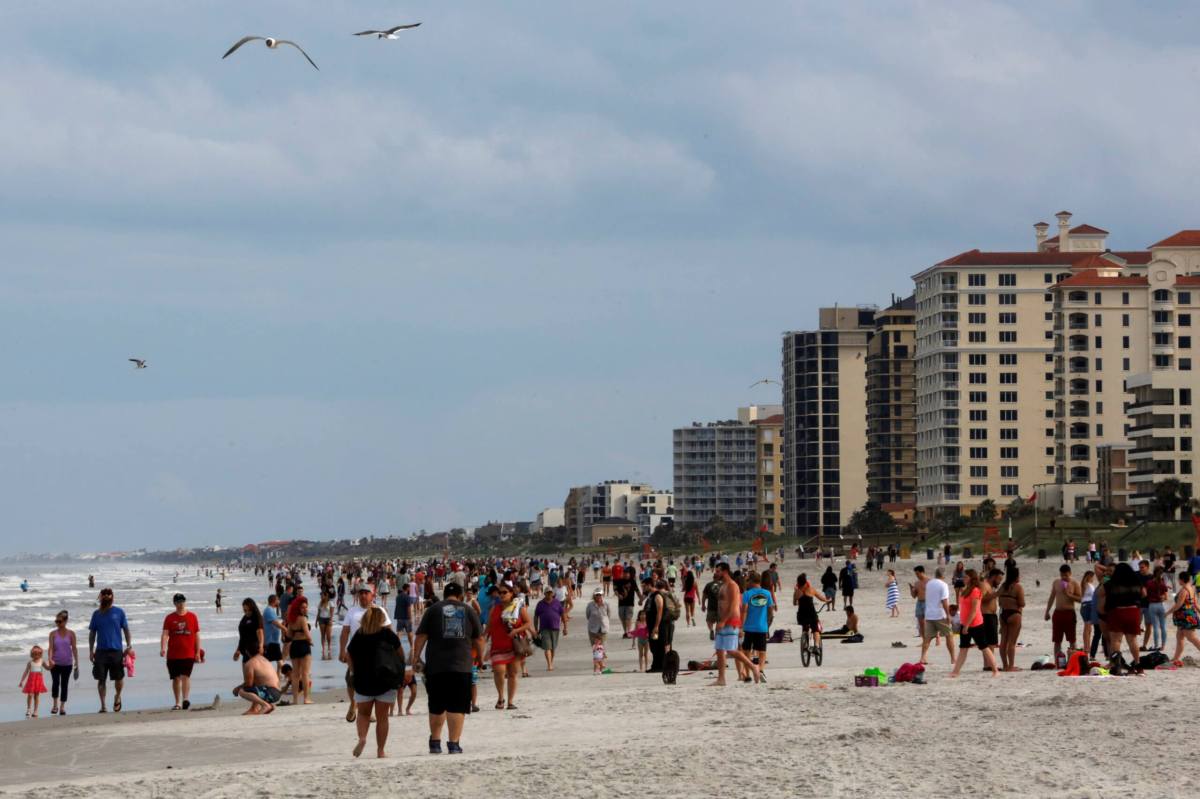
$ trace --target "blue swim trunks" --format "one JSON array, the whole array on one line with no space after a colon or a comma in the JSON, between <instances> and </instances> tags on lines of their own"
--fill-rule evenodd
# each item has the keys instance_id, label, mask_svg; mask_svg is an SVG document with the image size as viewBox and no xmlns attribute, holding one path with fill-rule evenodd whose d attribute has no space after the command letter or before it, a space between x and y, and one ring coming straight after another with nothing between
<instances>
[{"instance_id":1,"label":"blue swim trunks","mask_svg":"<svg viewBox=\"0 0 1200 799\"><path fill-rule=\"evenodd\" d=\"M715 637L715 647L716 651L737 651L739 642L738 628L730 626L722 626L717 629Z\"/></svg>"}]
</instances>

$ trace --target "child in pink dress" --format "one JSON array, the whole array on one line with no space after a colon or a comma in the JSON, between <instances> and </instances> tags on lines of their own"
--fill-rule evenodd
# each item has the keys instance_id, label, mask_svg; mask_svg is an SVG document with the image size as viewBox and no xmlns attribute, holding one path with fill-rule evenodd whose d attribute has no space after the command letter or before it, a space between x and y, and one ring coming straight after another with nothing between
<instances>
[{"instance_id":1,"label":"child in pink dress","mask_svg":"<svg viewBox=\"0 0 1200 799\"><path fill-rule=\"evenodd\" d=\"M651 661L648 645L648 630L645 611L638 611L635 628L631 631L630 636L633 642L630 646L636 645L638 652L638 669L643 672L648 669Z\"/></svg>"},{"instance_id":2,"label":"child in pink dress","mask_svg":"<svg viewBox=\"0 0 1200 799\"><path fill-rule=\"evenodd\" d=\"M27 709L26 718L37 718L38 714L40 695L47 691L44 678L43 649L35 644L30 651L30 659L19 681L18 685L27 696Z\"/></svg>"}]
</instances>

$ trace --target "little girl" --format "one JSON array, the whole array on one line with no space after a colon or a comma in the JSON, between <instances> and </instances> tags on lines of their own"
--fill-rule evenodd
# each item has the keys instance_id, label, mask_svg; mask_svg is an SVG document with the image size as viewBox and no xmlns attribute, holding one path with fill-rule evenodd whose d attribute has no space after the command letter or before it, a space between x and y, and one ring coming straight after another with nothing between
<instances>
[{"instance_id":1,"label":"little girl","mask_svg":"<svg viewBox=\"0 0 1200 799\"><path fill-rule=\"evenodd\" d=\"M30 659L17 685L22 688L27 698L27 709L26 718L37 718L40 698L41 694L47 691L44 679L43 651L41 647L34 645L30 652Z\"/></svg>"},{"instance_id":2,"label":"little girl","mask_svg":"<svg viewBox=\"0 0 1200 799\"><path fill-rule=\"evenodd\" d=\"M606 655L603 641L597 640L592 649L593 669L593 674L599 674L603 672L606 664Z\"/></svg>"},{"instance_id":3,"label":"little girl","mask_svg":"<svg viewBox=\"0 0 1200 799\"><path fill-rule=\"evenodd\" d=\"M644 672L649 668L650 660L650 656L648 648L648 630L645 611L639 611L634 628L630 634L632 640L631 648L636 645L638 652L638 669Z\"/></svg>"}]
</instances>

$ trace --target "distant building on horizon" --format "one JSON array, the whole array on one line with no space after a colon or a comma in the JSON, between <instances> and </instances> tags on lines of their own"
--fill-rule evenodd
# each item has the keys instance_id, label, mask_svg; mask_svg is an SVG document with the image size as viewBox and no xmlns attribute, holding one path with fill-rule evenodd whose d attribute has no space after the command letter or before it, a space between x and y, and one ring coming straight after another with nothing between
<instances>
[{"instance_id":1,"label":"distant building on horizon","mask_svg":"<svg viewBox=\"0 0 1200 799\"><path fill-rule=\"evenodd\" d=\"M820 308L818 329L787 332L783 335L784 454L783 459L784 524L788 536L838 536L852 514L867 501L867 441L866 364L867 346L874 332L877 306Z\"/></svg>"},{"instance_id":2,"label":"distant building on horizon","mask_svg":"<svg viewBox=\"0 0 1200 799\"><path fill-rule=\"evenodd\" d=\"M727 522L756 524L759 507L759 488L758 453L760 430L757 421L782 414L782 407L777 405L739 407L737 419L702 423L698 422L673 430L673 468L676 524L705 526L716 516Z\"/></svg>"},{"instance_id":3,"label":"distant building on horizon","mask_svg":"<svg viewBox=\"0 0 1200 799\"><path fill-rule=\"evenodd\" d=\"M560 506L548 507L539 512L531 529L534 534L539 533L546 529L564 526L565 522L564 508Z\"/></svg>"},{"instance_id":4,"label":"distant building on horizon","mask_svg":"<svg viewBox=\"0 0 1200 799\"><path fill-rule=\"evenodd\" d=\"M563 506L563 524L574 533L577 546L589 546L591 542L591 526L603 520L617 518L625 519L638 525L639 540L646 540L653 531L651 524L669 515L673 505L673 492L657 490L649 484L633 482L626 480L607 480L601 483L571 487Z\"/></svg>"}]
</instances>

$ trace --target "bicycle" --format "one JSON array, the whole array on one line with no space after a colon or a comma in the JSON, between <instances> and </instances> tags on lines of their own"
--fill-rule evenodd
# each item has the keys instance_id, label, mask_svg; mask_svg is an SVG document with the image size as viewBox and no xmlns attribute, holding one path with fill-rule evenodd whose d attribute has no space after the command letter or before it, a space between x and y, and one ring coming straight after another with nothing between
<instances>
[{"instance_id":1,"label":"bicycle","mask_svg":"<svg viewBox=\"0 0 1200 799\"><path fill-rule=\"evenodd\" d=\"M800 639L802 666L808 667L814 658L818 667L822 665L823 657L823 638L815 645L812 646L808 628L803 626L801 633Z\"/></svg>"}]
</instances>

